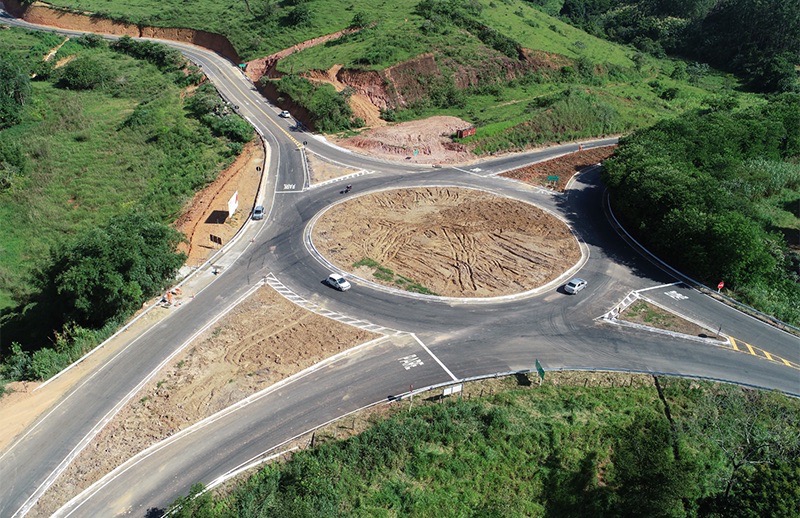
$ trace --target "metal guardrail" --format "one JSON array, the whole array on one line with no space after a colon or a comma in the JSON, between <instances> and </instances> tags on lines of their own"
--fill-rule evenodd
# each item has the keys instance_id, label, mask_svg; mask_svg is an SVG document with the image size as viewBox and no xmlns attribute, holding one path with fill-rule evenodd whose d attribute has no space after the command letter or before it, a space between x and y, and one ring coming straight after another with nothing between
<instances>
[{"instance_id":1,"label":"metal guardrail","mask_svg":"<svg viewBox=\"0 0 800 518\"><path fill-rule=\"evenodd\" d=\"M731 297L716 292L709 287L671 266L659 258L640 243L627 231L614 214L608 189L604 193L604 206L611 218L612 224L618 232L624 234L623 238L647 258L683 282L700 292L764 322L793 335L800 336L800 328L780 320L770 315L766 314Z\"/></svg>"}]
</instances>

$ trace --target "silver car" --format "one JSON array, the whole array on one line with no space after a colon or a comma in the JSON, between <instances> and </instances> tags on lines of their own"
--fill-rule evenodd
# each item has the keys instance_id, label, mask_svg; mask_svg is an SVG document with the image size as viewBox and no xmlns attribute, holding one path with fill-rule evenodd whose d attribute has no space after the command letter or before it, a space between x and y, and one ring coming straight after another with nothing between
<instances>
[{"instance_id":1,"label":"silver car","mask_svg":"<svg viewBox=\"0 0 800 518\"><path fill-rule=\"evenodd\" d=\"M587 281L581 278L572 278L568 283L564 285L564 289L567 293L571 294L575 294L584 289L587 285Z\"/></svg>"}]
</instances>

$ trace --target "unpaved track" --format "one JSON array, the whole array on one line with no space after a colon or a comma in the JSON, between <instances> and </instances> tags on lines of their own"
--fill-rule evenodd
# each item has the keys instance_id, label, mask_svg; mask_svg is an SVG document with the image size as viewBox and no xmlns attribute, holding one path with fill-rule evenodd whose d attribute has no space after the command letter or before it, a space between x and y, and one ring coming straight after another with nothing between
<instances>
[{"instance_id":1,"label":"unpaved track","mask_svg":"<svg viewBox=\"0 0 800 518\"><path fill-rule=\"evenodd\" d=\"M385 267L420 284L438 295L454 297L487 297L514 294L535 288L553 280L578 261L580 257L578 242L564 223L548 213L529 204L476 190L443 187L380 192L353 198L330 209L318 220L312 235L315 246L326 258L344 271L354 271L353 264L366 258L376 261ZM363 268L356 272L376 282L371 271Z\"/></svg>"}]
</instances>

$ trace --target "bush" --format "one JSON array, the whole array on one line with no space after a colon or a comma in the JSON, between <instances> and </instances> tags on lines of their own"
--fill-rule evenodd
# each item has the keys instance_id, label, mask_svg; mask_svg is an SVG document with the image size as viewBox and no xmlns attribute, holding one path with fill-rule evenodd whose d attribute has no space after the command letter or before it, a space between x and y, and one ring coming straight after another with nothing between
<instances>
[{"instance_id":1,"label":"bush","mask_svg":"<svg viewBox=\"0 0 800 518\"><path fill-rule=\"evenodd\" d=\"M98 59L88 55L81 55L64 66L61 70L58 83L58 87L75 90L88 90L101 87L110 79L111 75L108 71L105 63L101 63Z\"/></svg>"},{"instance_id":2,"label":"bush","mask_svg":"<svg viewBox=\"0 0 800 518\"><path fill-rule=\"evenodd\" d=\"M312 122L317 130L324 132L335 132L351 128L353 114L348 102L348 91L336 92L332 85L326 84L317 84L299 76L287 75L276 82L276 87L281 95L290 97L293 101L308 110L312 117Z\"/></svg>"},{"instance_id":3,"label":"bush","mask_svg":"<svg viewBox=\"0 0 800 518\"><path fill-rule=\"evenodd\" d=\"M8 59L0 58L0 129L11 126L19 122L22 108L29 97L31 92L30 81L27 74L15 63Z\"/></svg>"},{"instance_id":4,"label":"bush","mask_svg":"<svg viewBox=\"0 0 800 518\"><path fill-rule=\"evenodd\" d=\"M775 100L763 108L737 112L723 102L711 110L694 112L638 132L623 140L614 157L605 163L604 180L611 191L615 208L645 245L687 273L712 285L722 279L748 303L791 323L800 323L800 290L791 255L783 237L773 232L779 225L760 215L772 195L781 204L780 193L800 186L800 168L792 162L800 141L797 120L800 115L800 99L786 97Z\"/></svg>"},{"instance_id":5,"label":"bush","mask_svg":"<svg viewBox=\"0 0 800 518\"><path fill-rule=\"evenodd\" d=\"M157 42L147 41L137 41L126 35L111 44L111 48L117 51L152 63L163 71L172 71L177 70L183 67L186 61L182 54L177 50Z\"/></svg>"}]
</instances>

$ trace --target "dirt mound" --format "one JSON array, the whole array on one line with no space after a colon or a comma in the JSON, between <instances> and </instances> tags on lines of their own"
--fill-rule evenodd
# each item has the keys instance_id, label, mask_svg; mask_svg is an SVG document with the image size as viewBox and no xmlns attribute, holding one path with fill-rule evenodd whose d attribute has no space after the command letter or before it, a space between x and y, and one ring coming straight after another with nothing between
<instances>
[{"instance_id":1,"label":"dirt mound","mask_svg":"<svg viewBox=\"0 0 800 518\"><path fill-rule=\"evenodd\" d=\"M529 204L480 191L457 188L421 188L408 190L381 192L358 197L333 207L320 218L313 231L313 243L323 255L343 271L353 271L356 263L366 264L357 273L373 281L398 287L414 284L441 296L460 297L488 297L518 293L538 287L556 278L578 261L581 255L577 241L566 225L553 216Z\"/></svg>"},{"instance_id":2,"label":"dirt mound","mask_svg":"<svg viewBox=\"0 0 800 518\"><path fill-rule=\"evenodd\" d=\"M567 183L574 174L587 167L600 163L613 155L616 145L580 151L550 160L534 164L504 173L500 176L516 179L534 185L545 185L563 192ZM558 181L554 183L547 181L547 177L558 176Z\"/></svg>"},{"instance_id":3,"label":"dirt mound","mask_svg":"<svg viewBox=\"0 0 800 518\"><path fill-rule=\"evenodd\" d=\"M187 241L179 245L178 250L187 254L186 266L199 266L221 246L210 241L210 234L221 238L226 244L236 233L249 216L260 182L261 174L256 167L264 168L265 157L264 148L258 139L247 144L238 158L209 185L195 195L190 202L186 204L184 212L175 223L176 228L186 236ZM212 218L212 212L227 212L227 202L237 191L239 195L239 209L233 217L221 223Z\"/></svg>"},{"instance_id":4,"label":"dirt mound","mask_svg":"<svg viewBox=\"0 0 800 518\"><path fill-rule=\"evenodd\" d=\"M406 159L410 162L423 164L462 163L475 158L463 145L453 142L451 136L459 129L470 127L470 123L456 117L448 116L436 116L425 119L396 124L367 130L356 136L335 140L338 145L377 157L391 160Z\"/></svg>"}]
</instances>

